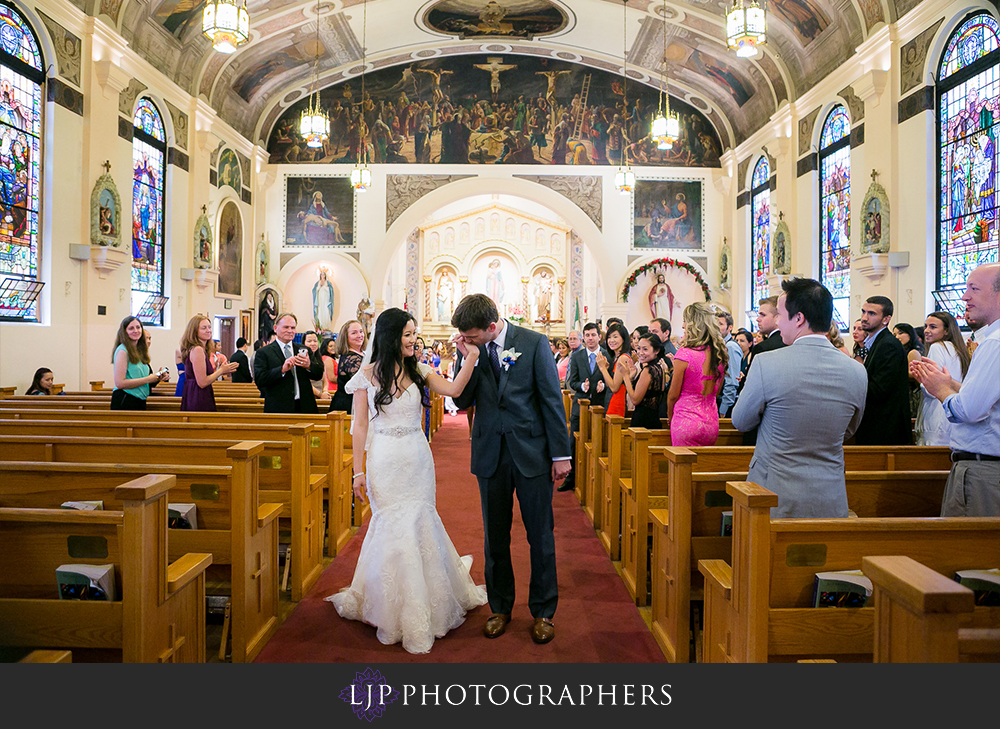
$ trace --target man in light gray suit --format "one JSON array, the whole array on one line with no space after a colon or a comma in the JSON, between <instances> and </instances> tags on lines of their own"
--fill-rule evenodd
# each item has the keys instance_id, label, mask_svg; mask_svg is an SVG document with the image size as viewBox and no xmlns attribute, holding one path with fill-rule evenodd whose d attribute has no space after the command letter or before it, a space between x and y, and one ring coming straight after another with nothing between
<instances>
[{"instance_id":1,"label":"man in light gray suit","mask_svg":"<svg viewBox=\"0 0 1000 729\"><path fill-rule=\"evenodd\" d=\"M759 426L754 454L747 479L776 493L780 501L772 511L773 518L835 518L848 517L843 442L855 432L863 417L868 383L865 367L836 349L825 336L831 325L833 306L831 293L816 280L798 278L782 282L783 292L778 300L778 328L787 347L758 354L746 376L747 382L732 413L733 425L743 432Z\"/></svg>"},{"instance_id":2,"label":"man in light gray suit","mask_svg":"<svg viewBox=\"0 0 1000 729\"><path fill-rule=\"evenodd\" d=\"M485 539L485 580L492 613L483 630L488 639L502 636L510 619L515 597L515 584L510 552L510 538L515 492L530 548L531 574L527 601L534 623L529 632L534 643L545 644L554 638L553 618L558 598L552 511L553 484L562 482L571 469L571 450L557 369L546 337L529 329L518 327L499 317L494 301L481 293L464 297L454 311L451 324L460 331L454 342L463 357L471 345L480 348L480 359L462 394L454 399L460 410L475 405L472 439L471 470L479 482Z\"/></svg>"}]
</instances>

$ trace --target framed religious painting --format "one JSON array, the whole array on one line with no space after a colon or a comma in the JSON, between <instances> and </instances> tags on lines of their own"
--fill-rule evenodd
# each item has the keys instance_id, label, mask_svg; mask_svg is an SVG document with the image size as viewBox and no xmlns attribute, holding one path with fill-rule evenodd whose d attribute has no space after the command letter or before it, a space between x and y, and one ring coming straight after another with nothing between
<instances>
[{"instance_id":1,"label":"framed religious painting","mask_svg":"<svg viewBox=\"0 0 1000 729\"><path fill-rule=\"evenodd\" d=\"M318 248L355 248L356 208L355 196L348 175L285 175L285 226L283 243L285 248L307 249Z\"/></svg>"},{"instance_id":2,"label":"framed religious painting","mask_svg":"<svg viewBox=\"0 0 1000 729\"><path fill-rule=\"evenodd\" d=\"M121 247L121 222L122 208L120 196L109 171L99 177L92 192L91 201L91 244L100 246Z\"/></svg>"},{"instance_id":3,"label":"framed religious painting","mask_svg":"<svg viewBox=\"0 0 1000 729\"><path fill-rule=\"evenodd\" d=\"M633 194L632 227L632 249L646 252L660 250L704 251L704 221L703 180L684 178L648 178L637 180Z\"/></svg>"}]
</instances>

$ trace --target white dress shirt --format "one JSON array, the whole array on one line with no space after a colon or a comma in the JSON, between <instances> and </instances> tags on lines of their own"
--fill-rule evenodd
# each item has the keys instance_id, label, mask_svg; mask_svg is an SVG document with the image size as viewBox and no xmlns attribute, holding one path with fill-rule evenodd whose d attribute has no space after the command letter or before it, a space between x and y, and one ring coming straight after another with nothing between
<instances>
[{"instance_id":1,"label":"white dress shirt","mask_svg":"<svg viewBox=\"0 0 1000 729\"><path fill-rule=\"evenodd\" d=\"M1000 456L1000 379L997 375L1000 370L1000 319L976 332L978 345L973 355L968 372L961 384L960 392L948 396L943 402L943 407L948 420L952 423L950 430L950 448L954 450L996 456Z\"/></svg>"}]
</instances>

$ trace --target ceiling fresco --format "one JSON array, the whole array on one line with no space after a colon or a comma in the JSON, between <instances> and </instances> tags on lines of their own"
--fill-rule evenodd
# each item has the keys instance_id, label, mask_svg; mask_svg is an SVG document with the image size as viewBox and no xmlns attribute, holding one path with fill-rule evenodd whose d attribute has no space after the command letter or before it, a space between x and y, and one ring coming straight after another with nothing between
<instances>
[{"instance_id":1,"label":"ceiling fresco","mask_svg":"<svg viewBox=\"0 0 1000 729\"><path fill-rule=\"evenodd\" d=\"M256 143L268 141L280 116L316 87L314 66L318 61L321 88L332 87L361 73L362 35L366 35L368 70L406 66L431 58L461 55L523 55L571 62L620 74L622 57L627 54L630 77L658 89L665 56L670 94L702 111L717 134L723 149L735 146L759 129L784 101L793 101L844 62L881 22L891 22L916 5L916 0L768 0L769 34L764 54L755 59L739 59L727 49L724 37L726 0L629 0L624 9L621 0L341 0L323 0L318 4L302 0L248 0L252 40L229 57L216 53L201 33L200 16L205 0L72 0L76 5L113 23L132 48L182 88L206 100L230 126Z\"/></svg>"}]
</instances>

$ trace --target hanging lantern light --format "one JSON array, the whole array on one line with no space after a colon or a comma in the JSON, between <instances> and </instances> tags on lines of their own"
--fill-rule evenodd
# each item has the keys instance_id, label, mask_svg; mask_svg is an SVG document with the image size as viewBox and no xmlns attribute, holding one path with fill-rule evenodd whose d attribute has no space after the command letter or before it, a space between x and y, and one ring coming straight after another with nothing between
<instances>
[{"instance_id":1,"label":"hanging lantern light","mask_svg":"<svg viewBox=\"0 0 1000 729\"><path fill-rule=\"evenodd\" d=\"M366 50L367 1L363 1L363 31L362 54L361 89L361 101L358 120L360 137L359 154L358 160L350 175L351 185L357 193L367 192L372 180L372 175L367 163L367 136L368 128L364 117L366 97L365 88Z\"/></svg>"},{"instance_id":2,"label":"hanging lantern light","mask_svg":"<svg viewBox=\"0 0 1000 729\"><path fill-rule=\"evenodd\" d=\"M319 25L320 19L319 0L317 0L316 19L316 55L314 59L314 92L311 96L307 107L303 112L300 118L299 132L309 148L319 148L329 139L330 127L329 115L323 109L320 102L318 65L320 44L319 37Z\"/></svg>"},{"instance_id":3,"label":"hanging lantern light","mask_svg":"<svg viewBox=\"0 0 1000 729\"><path fill-rule=\"evenodd\" d=\"M679 121L675 113L671 113L669 105L669 96L667 88L666 65L667 61L666 54L666 4L662 14L662 32L663 56L661 70L661 87L659 97L659 107L657 116L652 120L650 137L657 143L658 150L670 150L679 136Z\"/></svg>"},{"instance_id":4,"label":"hanging lantern light","mask_svg":"<svg viewBox=\"0 0 1000 729\"><path fill-rule=\"evenodd\" d=\"M352 187L358 192L365 192L371 184L372 176L366 161L360 160L352 170L350 177ZM363 151L362 157L363 159L367 156Z\"/></svg>"},{"instance_id":5,"label":"hanging lantern light","mask_svg":"<svg viewBox=\"0 0 1000 729\"><path fill-rule=\"evenodd\" d=\"M737 57L749 58L757 56L759 52L759 46L766 42L766 15L764 10L756 0L734 0L732 8L726 17L727 23L727 41L730 49L736 52Z\"/></svg>"},{"instance_id":6,"label":"hanging lantern light","mask_svg":"<svg viewBox=\"0 0 1000 729\"><path fill-rule=\"evenodd\" d=\"M628 195L634 190L636 178L634 173L626 160L618 169L615 176L615 186L621 195Z\"/></svg>"},{"instance_id":7,"label":"hanging lantern light","mask_svg":"<svg viewBox=\"0 0 1000 729\"><path fill-rule=\"evenodd\" d=\"M615 186L621 195L629 195L635 187L635 175L628 162L628 152L627 121L624 121L625 126L622 132L622 160L615 177ZM628 0L623 0L623 67L622 71L623 79L622 89L623 93L623 105L626 112L628 108L627 95L627 15L626 9ZM627 113L622 116L627 118Z\"/></svg>"},{"instance_id":8,"label":"hanging lantern light","mask_svg":"<svg viewBox=\"0 0 1000 729\"><path fill-rule=\"evenodd\" d=\"M219 52L229 54L234 53L238 46L246 42L249 38L249 17L245 1L239 6L235 0L209 0L203 11L203 32L205 36L212 40L214 49Z\"/></svg>"}]
</instances>

